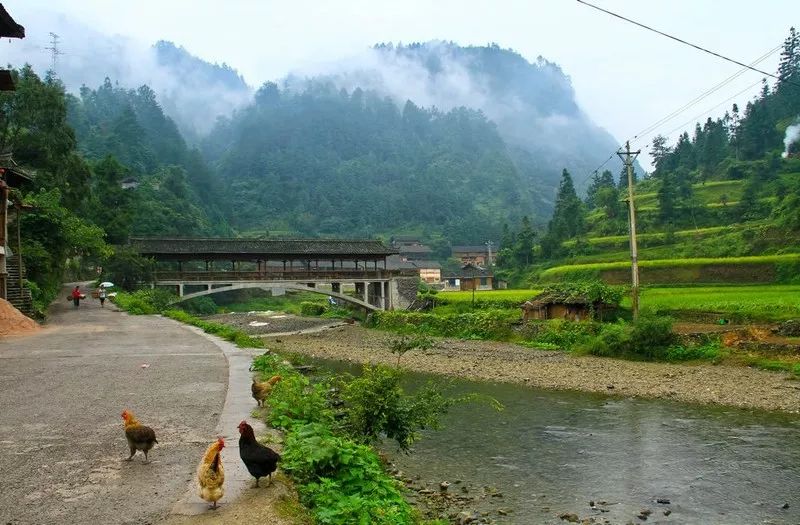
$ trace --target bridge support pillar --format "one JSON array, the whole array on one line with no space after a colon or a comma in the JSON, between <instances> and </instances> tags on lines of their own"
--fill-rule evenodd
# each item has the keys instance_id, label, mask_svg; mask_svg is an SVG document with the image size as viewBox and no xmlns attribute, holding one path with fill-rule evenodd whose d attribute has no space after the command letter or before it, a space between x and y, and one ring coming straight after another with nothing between
<instances>
[{"instance_id":1,"label":"bridge support pillar","mask_svg":"<svg viewBox=\"0 0 800 525\"><path fill-rule=\"evenodd\" d=\"M363 300L365 303L369 303L369 282L365 282L362 284L363 288Z\"/></svg>"},{"instance_id":2,"label":"bridge support pillar","mask_svg":"<svg viewBox=\"0 0 800 525\"><path fill-rule=\"evenodd\" d=\"M184 295L184 283L183 285L182 283L178 285L178 295L179 297L183 297Z\"/></svg>"},{"instance_id":3,"label":"bridge support pillar","mask_svg":"<svg viewBox=\"0 0 800 525\"><path fill-rule=\"evenodd\" d=\"M374 286L377 286L379 290L378 297L379 295L379 305L382 310L386 310L386 298L384 286L384 282L376 282Z\"/></svg>"}]
</instances>

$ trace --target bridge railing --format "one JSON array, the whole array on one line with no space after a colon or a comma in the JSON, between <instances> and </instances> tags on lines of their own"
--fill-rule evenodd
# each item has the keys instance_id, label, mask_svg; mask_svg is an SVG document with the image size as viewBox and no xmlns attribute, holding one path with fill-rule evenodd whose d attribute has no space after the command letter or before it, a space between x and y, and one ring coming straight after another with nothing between
<instances>
[{"instance_id":1,"label":"bridge railing","mask_svg":"<svg viewBox=\"0 0 800 525\"><path fill-rule=\"evenodd\" d=\"M322 280L340 281L353 280L377 280L388 279L399 274L392 270L349 270L345 270L277 271L164 271L160 270L153 273L154 282L165 281L198 282L232 281L307 281L312 282Z\"/></svg>"}]
</instances>

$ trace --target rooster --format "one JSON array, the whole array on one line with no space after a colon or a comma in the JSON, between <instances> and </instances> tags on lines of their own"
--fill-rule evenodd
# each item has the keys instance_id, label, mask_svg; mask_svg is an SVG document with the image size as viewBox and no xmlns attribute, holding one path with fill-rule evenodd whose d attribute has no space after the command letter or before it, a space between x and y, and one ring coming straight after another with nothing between
<instances>
[{"instance_id":1,"label":"rooster","mask_svg":"<svg viewBox=\"0 0 800 525\"><path fill-rule=\"evenodd\" d=\"M251 387L252 396L257 402L259 407L263 406L263 402L270 393L276 383L282 380L281 375L276 375L264 382L258 382L254 377Z\"/></svg>"},{"instance_id":2,"label":"rooster","mask_svg":"<svg viewBox=\"0 0 800 525\"><path fill-rule=\"evenodd\" d=\"M124 422L124 427L125 433L130 449L130 457L125 461L131 461L137 450L141 450L145 456L145 463L149 462L148 457L148 453L158 442L154 430L147 426L141 425L132 412L124 410L121 415Z\"/></svg>"},{"instance_id":3,"label":"rooster","mask_svg":"<svg viewBox=\"0 0 800 525\"><path fill-rule=\"evenodd\" d=\"M271 475L276 470L280 455L268 447L261 444L256 441L253 429L246 421L242 421L238 426L240 434L239 446L240 456L250 474L256 478L255 488L259 486L259 481L261 477L269 476L271 485Z\"/></svg>"},{"instance_id":4,"label":"rooster","mask_svg":"<svg viewBox=\"0 0 800 525\"><path fill-rule=\"evenodd\" d=\"M225 445L223 438L220 437L207 448L202 460L197 469L197 477L199 485L199 496L204 500L212 503L212 508L217 508L217 501L223 497L224 493L223 485L224 481L224 471L221 456L221 451Z\"/></svg>"}]
</instances>

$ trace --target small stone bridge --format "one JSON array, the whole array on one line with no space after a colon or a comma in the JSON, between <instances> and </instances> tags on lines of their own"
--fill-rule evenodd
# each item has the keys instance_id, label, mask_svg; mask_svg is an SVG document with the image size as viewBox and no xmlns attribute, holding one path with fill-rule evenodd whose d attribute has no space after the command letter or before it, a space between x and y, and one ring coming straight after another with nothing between
<instances>
[{"instance_id":1,"label":"small stone bridge","mask_svg":"<svg viewBox=\"0 0 800 525\"><path fill-rule=\"evenodd\" d=\"M133 247L143 256L152 258L157 262L151 285L175 288L181 300L234 290L252 288L271 290L275 296L292 290L323 294L371 310L405 309L416 297L418 275L386 268L386 258L395 253L376 240L283 239L278 240L242 239L192 239L136 238L131 241Z\"/></svg>"}]
</instances>

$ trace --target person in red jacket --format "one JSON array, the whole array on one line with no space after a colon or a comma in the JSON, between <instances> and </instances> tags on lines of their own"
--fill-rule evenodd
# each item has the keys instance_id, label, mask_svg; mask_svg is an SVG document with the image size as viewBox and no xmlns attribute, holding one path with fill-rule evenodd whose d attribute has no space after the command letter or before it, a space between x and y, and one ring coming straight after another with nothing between
<instances>
[{"instance_id":1,"label":"person in red jacket","mask_svg":"<svg viewBox=\"0 0 800 525\"><path fill-rule=\"evenodd\" d=\"M71 295L75 307L78 307L80 302L81 296L82 295L79 289L79 286L76 286L72 292Z\"/></svg>"}]
</instances>

